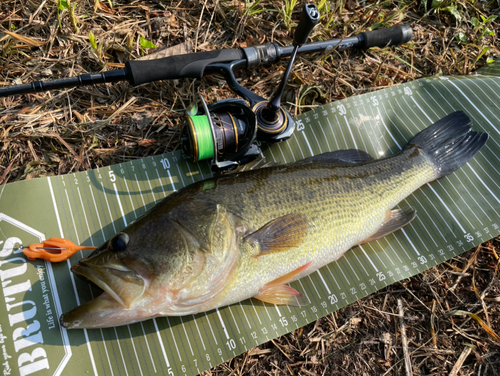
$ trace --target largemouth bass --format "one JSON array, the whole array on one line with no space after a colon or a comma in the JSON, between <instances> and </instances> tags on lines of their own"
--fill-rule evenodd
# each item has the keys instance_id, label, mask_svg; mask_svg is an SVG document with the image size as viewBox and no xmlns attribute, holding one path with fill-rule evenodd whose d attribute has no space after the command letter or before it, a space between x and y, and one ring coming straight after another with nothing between
<instances>
[{"instance_id":1,"label":"largemouth bass","mask_svg":"<svg viewBox=\"0 0 500 376\"><path fill-rule=\"evenodd\" d=\"M375 160L366 153L358 150L344 150L322 154L292 164L275 166L217 177L195 183L166 198L151 210L72 267L72 271L96 284L104 291L100 296L61 316L61 323L66 328L98 328L122 325L160 316L179 316L201 312L252 298L275 304L302 304L302 294L288 285L290 281L303 277L336 260L352 247L387 235L409 223L415 216L415 210L392 210L401 201L422 185L453 172L469 161L486 142L489 135L471 130L470 120L462 111L447 116L415 136L400 154L389 158Z\"/></svg>"}]
</instances>

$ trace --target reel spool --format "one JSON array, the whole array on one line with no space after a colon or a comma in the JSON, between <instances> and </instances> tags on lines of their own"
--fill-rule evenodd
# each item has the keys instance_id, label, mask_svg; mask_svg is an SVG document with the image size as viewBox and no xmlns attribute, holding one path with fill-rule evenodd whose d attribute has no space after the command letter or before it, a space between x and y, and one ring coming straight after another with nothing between
<instances>
[{"instance_id":1,"label":"reel spool","mask_svg":"<svg viewBox=\"0 0 500 376\"><path fill-rule=\"evenodd\" d=\"M181 138L184 154L194 162L208 159L212 159L212 169L217 170L236 168L240 164L248 163L259 155L260 151L254 143L257 132L257 124L255 115L243 100L235 99L224 100L208 106L200 93L199 97L204 111L198 111L196 102L189 107L186 116L186 121Z\"/></svg>"}]
</instances>

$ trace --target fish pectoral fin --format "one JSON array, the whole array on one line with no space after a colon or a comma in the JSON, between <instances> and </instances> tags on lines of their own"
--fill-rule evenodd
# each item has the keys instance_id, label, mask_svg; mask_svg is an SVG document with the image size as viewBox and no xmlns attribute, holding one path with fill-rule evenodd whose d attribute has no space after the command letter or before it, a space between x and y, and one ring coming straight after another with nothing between
<instances>
[{"instance_id":1,"label":"fish pectoral fin","mask_svg":"<svg viewBox=\"0 0 500 376\"><path fill-rule=\"evenodd\" d=\"M307 234L308 230L308 224L307 219L303 214L297 213L293 213L278 218L271 221L256 231L248 235L244 239L244 241L254 244L258 244L260 247L260 252L257 256L265 254L284 251L295 248L301 245Z\"/></svg>"},{"instance_id":2,"label":"fish pectoral fin","mask_svg":"<svg viewBox=\"0 0 500 376\"><path fill-rule=\"evenodd\" d=\"M307 269L313 262L310 262L302 266L293 271L282 276L264 285L259 291L259 295L253 297L264 302L274 304L303 305L307 305L307 300L305 296L286 284L295 279L299 274Z\"/></svg>"},{"instance_id":3,"label":"fish pectoral fin","mask_svg":"<svg viewBox=\"0 0 500 376\"><path fill-rule=\"evenodd\" d=\"M407 208L403 210L399 209L387 211L387 218L378 231L374 234L368 238L358 244L363 244L368 242L382 238L399 229L400 229L409 223L414 219L416 215L416 211L411 208Z\"/></svg>"},{"instance_id":4,"label":"fish pectoral fin","mask_svg":"<svg viewBox=\"0 0 500 376\"><path fill-rule=\"evenodd\" d=\"M332 166L346 166L359 164L369 162L375 160L371 155L364 151L356 149L348 149L346 150L339 150L331 152L328 152L304 159L300 161L294 163L294 165L300 165L300 166L309 164L313 162L324 162Z\"/></svg>"}]
</instances>

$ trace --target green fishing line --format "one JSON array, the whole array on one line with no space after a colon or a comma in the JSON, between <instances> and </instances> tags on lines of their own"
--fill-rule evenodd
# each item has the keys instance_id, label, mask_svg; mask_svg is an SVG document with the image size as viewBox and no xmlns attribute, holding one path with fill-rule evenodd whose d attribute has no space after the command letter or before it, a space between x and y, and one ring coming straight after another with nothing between
<instances>
[{"instance_id":1,"label":"green fishing line","mask_svg":"<svg viewBox=\"0 0 500 376\"><path fill-rule=\"evenodd\" d=\"M190 119L192 120L194 128L196 133L194 136L196 138L195 142L198 147L198 160L210 159L214 157L213 144L213 138L208 118L206 115L200 115L198 116L191 116Z\"/></svg>"}]
</instances>

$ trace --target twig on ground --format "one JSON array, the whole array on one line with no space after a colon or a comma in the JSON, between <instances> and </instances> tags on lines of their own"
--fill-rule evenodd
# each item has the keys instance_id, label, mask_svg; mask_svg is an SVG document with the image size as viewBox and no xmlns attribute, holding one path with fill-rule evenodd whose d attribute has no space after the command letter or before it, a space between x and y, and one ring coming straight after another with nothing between
<instances>
[{"instance_id":1,"label":"twig on ground","mask_svg":"<svg viewBox=\"0 0 500 376\"><path fill-rule=\"evenodd\" d=\"M412 376L413 372L412 371L412 366L411 361L409 355L408 346L408 342L406 334L406 328L404 318L404 313L402 301L401 299L398 299L398 305L399 317L402 339L402 344L405 362L405 366L406 374L408 376Z\"/></svg>"}]
</instances>

